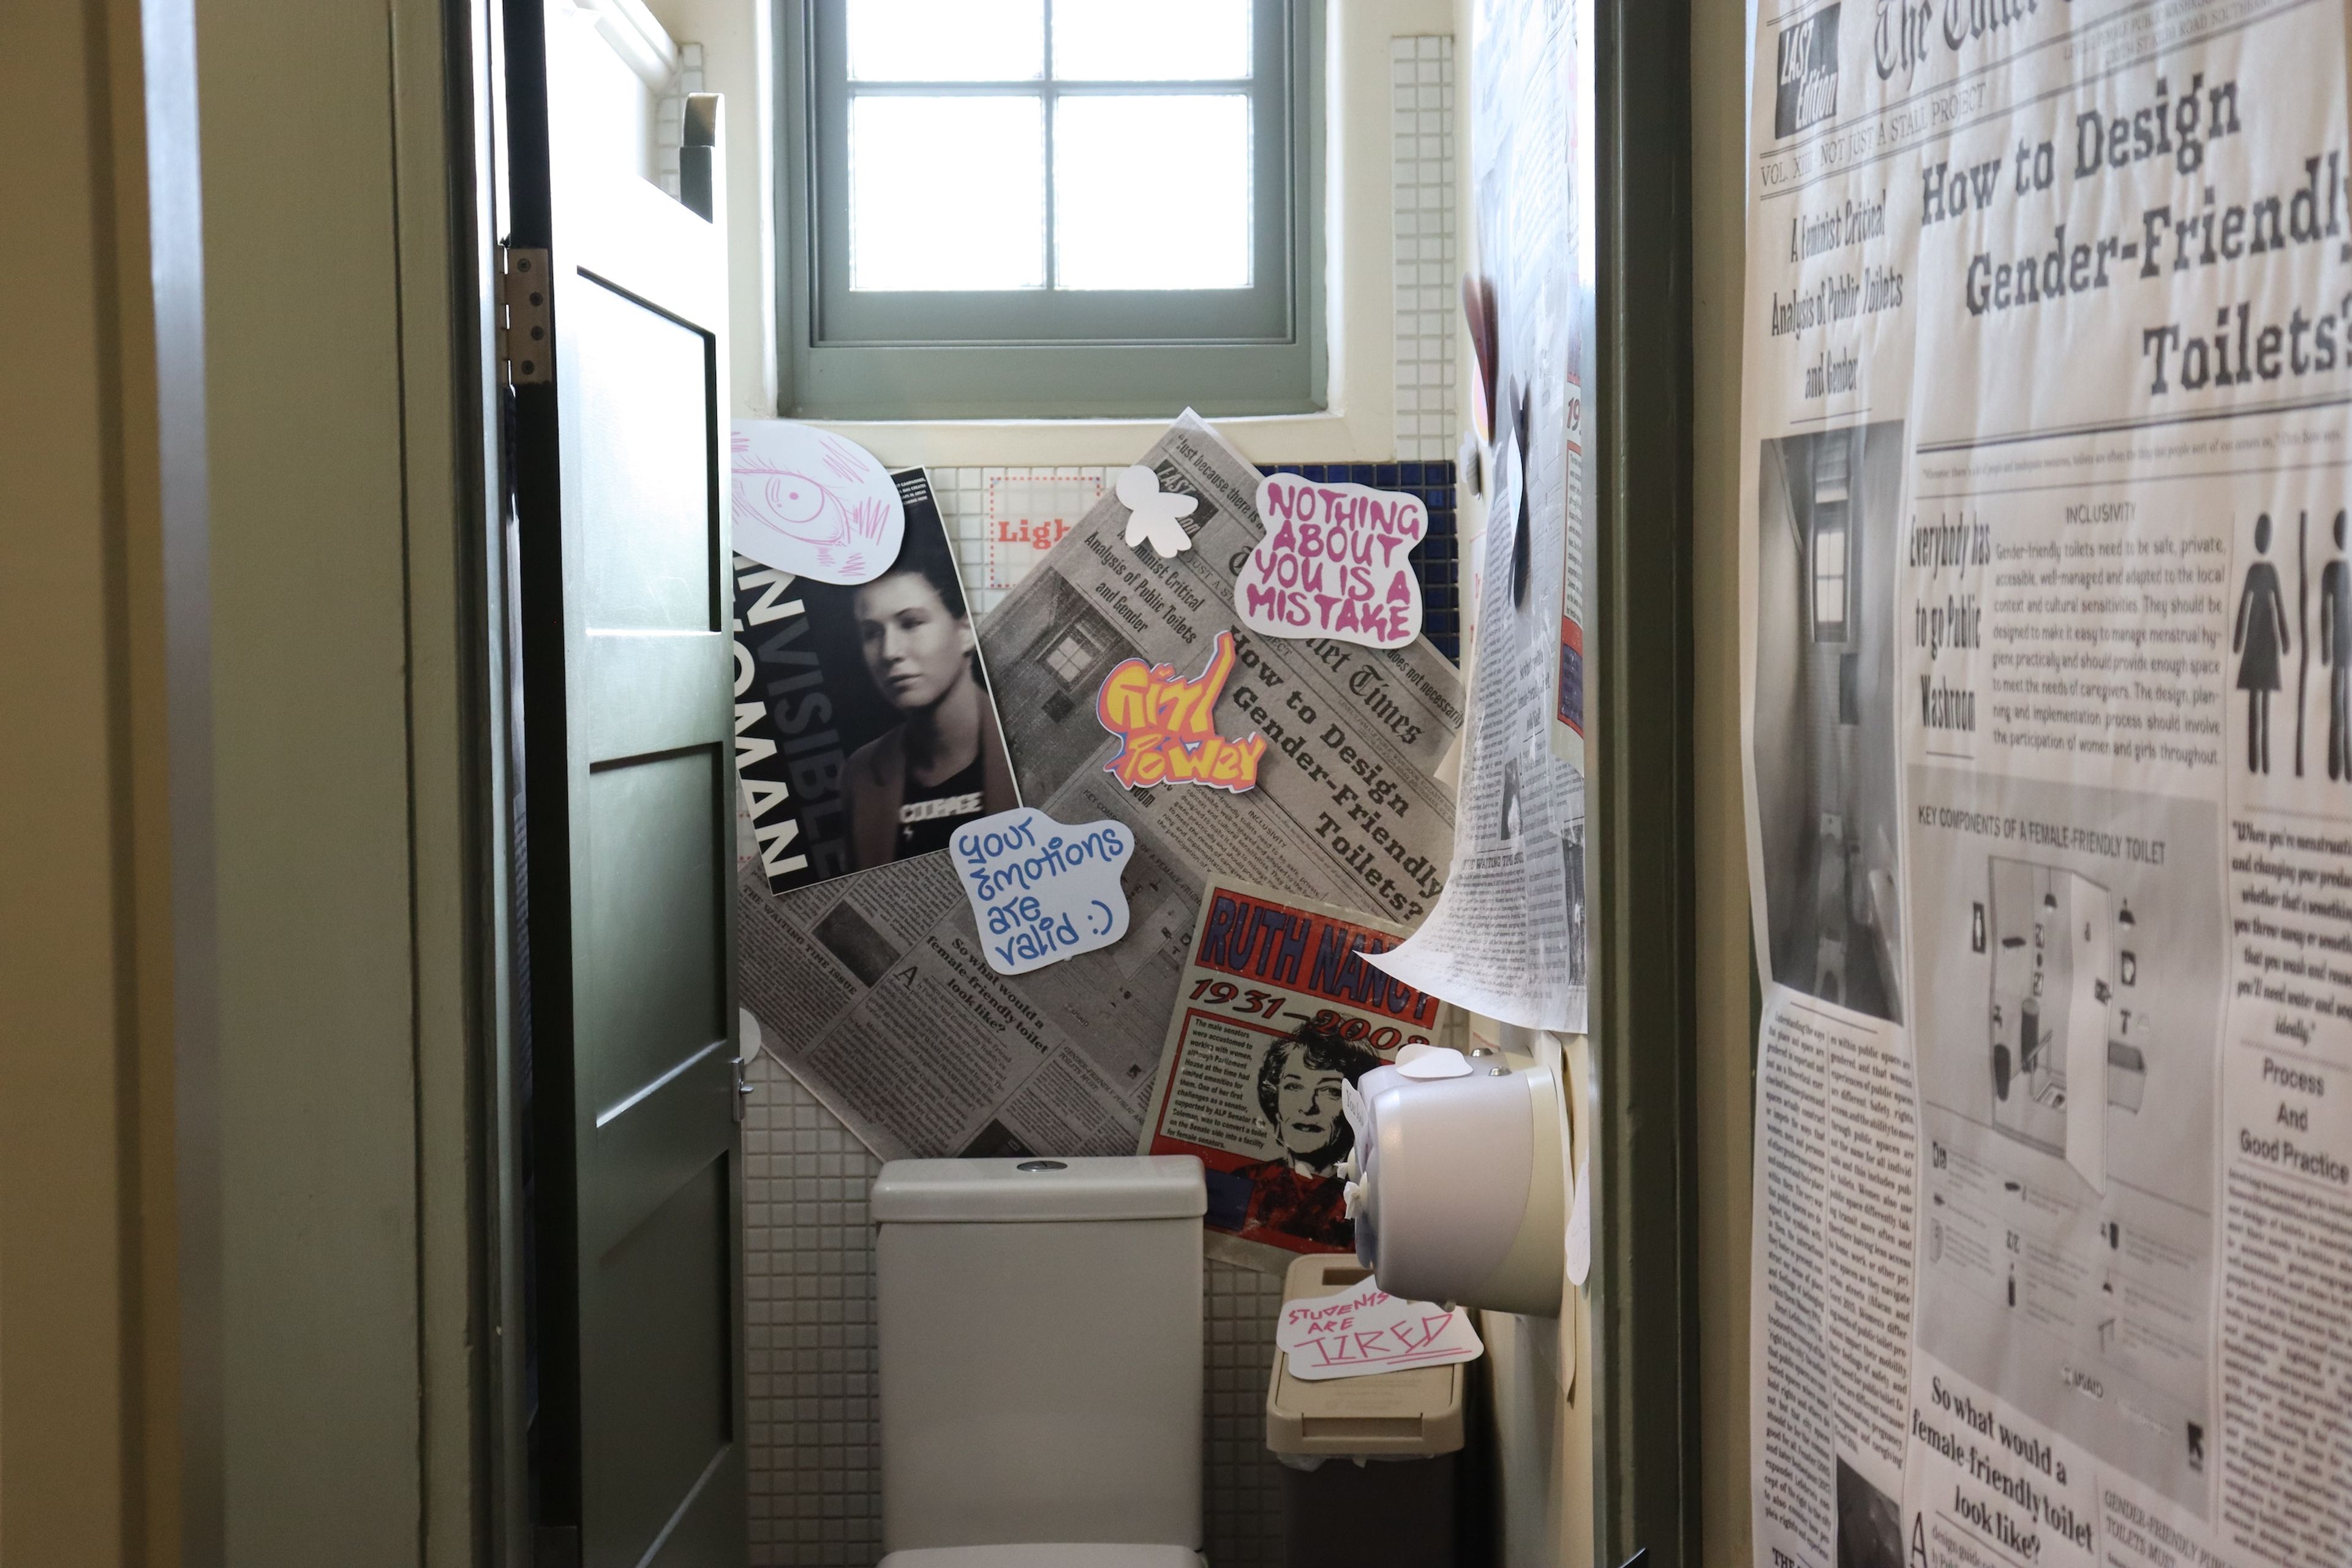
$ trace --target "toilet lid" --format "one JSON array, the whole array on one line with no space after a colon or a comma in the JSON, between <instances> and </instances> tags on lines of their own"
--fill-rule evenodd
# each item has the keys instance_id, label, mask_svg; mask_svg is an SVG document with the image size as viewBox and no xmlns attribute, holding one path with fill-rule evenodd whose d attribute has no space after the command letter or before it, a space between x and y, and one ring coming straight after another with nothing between
<instances>
[{"instance_id":1,"label":"toilet lid","mask_svg":"<svg viewBox=\"0 0 2352 1568\"><path fill-rule=\"evenodd\" d=\"M885 1556L879 1568L1202 1568L1203 1560L1190 1549L1174 1546L1124 1543L1066 1544L1011 1544L903 1551Z\"/></svg>"}]
</instances>

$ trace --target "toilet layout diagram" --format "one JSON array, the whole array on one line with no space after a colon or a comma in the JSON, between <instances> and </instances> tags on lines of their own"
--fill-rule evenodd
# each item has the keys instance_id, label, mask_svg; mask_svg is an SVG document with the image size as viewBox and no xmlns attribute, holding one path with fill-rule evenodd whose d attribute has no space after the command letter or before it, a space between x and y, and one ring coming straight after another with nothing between
<instances>
[{"instance_id":1,"label":"toilet layout diagram","mask_svg":"<svg viewBox=\"0 0 2352 1568\"><path fill-rule=\"evenodd\" d=\"M1987 912L1992 959L1990 1019L1993 1125L2007 1135L2062 1157L2098 1193L2106 1191L2106 1142L2110 1108L2137 1114L2144 1098L2151 1026L2146 1009L2137 1005L2137 917L2128 901L2079 873L2026 860L1996 857L1990 859L1990 899Z\"/></svg>"},{"instance_id":2,"label":"toilet layout diagram","mask_svg":"<svg viewBox=\"0 0 2352 1568\"><path fill-rule=\"evenodd\" d=\"M2210 1352L2215 1246L2211 1086L2182 1065L2221 1028L2217 961L2226 950L2211 808L2200 802L2024 782L1987 791L1937 769L1912 772L1915 829L1905 850L1919 875L1913 890L1921 1145L1915 1331L1917 1353L1981 1388L1998 1388L2022 1415L2104 1454L2142 1485L2190 1508L2210 1494L2210 1458L2200 1449L2217 1409ZM2134 854L2131 839L2167 852Z\"/></svg>"}]
</instances>

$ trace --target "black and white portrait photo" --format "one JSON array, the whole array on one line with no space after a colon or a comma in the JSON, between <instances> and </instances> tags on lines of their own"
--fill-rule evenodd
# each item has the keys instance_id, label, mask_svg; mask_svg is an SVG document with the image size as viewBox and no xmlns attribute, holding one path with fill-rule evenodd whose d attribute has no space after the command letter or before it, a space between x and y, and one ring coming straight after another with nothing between
<instances>
[{"instance_id":1,"label":"black and white portrait photo","mask_svg":"<svg viewBox=\"0 0 2352 1568\"><path fill-rule=\"evenodd\" d=\"M922 471L894 475L906 504L906 532L898 555L880 574L856 585L824 584L740 560L736 578L738 758L752 827L771 890L778 892L946 848L959 825L1018 805L1019 797L953 550Z\"/></svg>"}]
</instances>

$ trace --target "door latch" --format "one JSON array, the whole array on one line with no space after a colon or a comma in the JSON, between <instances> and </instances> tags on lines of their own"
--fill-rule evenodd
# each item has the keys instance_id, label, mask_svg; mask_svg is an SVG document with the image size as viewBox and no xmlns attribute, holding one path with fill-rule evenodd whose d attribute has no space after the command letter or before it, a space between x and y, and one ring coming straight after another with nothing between
<instances>
[{"instance_id":1,"label":"door latch","mask_svg":"<svg viewBox=\"0 0 2352 1568\"><path fill-rule=\"evenodd\" d=\"M734 1091L732 1098L734 1120L740 1123L746 1120L748 1097L753 1093L753 1086L748 1079L749 1059L740 1056L732 1059Z\"/></svg>"},{"instance_id":2,"label":"door latch","mask_svg":"<svg viewBox=\"0 0 2352 1568\"><path fill-rule=\"evenodd\" d=\"M546 384L552 380L551 259L548 249L501 246L499 310L499 357L508 385Z\"/></svg>"}]
</instances>

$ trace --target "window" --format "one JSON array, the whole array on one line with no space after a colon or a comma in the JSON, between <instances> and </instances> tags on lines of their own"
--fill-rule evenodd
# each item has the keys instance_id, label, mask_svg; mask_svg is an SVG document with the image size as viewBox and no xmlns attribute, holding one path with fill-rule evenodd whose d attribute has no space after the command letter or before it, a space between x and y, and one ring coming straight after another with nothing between
<instances>
[{"instance_id":1,"label":"window","mask_svg":"<svg viewBox=\"0 0 2352 1568\"><path fill-rule=\"evenodd\" d=\"M1308 0L808 0L803 28L787 42L786 216L780 247L787 407L812 416L877 418L1171 415L1188 403L1211 414L1305 412L1322 402L1319 128L1314 112L1321 8Z\"/></svg>"},{"instance_id":2,"label":"window","mask_svg":"<svg viewBox=\"0 0 2352 1568\"><path fill-rule=\"evenodd\" d=\"M1081 684L1085 676L1107 650L1093 629L1083 624L1072 626L1046 657L1047 668L1066 687L1076 688Z\"/></svg>"},{"instance_id":3,"label":"window","mask_svg":"<svg viewBox=\"0 0 2352 1568\"><path fill-rule=\"evenodd\" d=\"M1813 538L1814 620L1815 640L1824 642L1845 641L1847 594L1846 530L1842 505L1834 510L1825 507L1817 513Z\"/></svg>"},{"instance_id":4,"label":"window","mask_svg":"<svg viewBox=\"0 0 2352 1568\"><path fill-rule=\"evenodd\" d=\"M1849 521L1851 452L1850 438L1843 434L1823 437L1814 457L1811 551L1813 638L1818 643L1842 643L1848 640L1847 627L1851 571Z\"/></svg>"}]
</instances>

